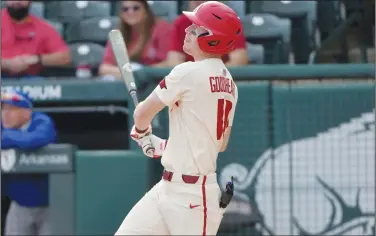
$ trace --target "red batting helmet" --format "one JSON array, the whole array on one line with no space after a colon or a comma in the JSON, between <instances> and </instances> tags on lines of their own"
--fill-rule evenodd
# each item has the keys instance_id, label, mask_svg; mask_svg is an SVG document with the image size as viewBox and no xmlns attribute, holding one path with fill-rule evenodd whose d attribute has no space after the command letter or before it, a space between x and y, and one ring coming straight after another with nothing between
<instances>
[{"instance_id":1,"label":"red batting helmet","mask_svg":"<svg viewBox=\"0 0 376 236\"><path fill-rule=\"evenodd\" d=\"M201 50L208 53L222 54L226 54L232 51L235 45L237 40L242 32L242 28L240 19L237 15L231 8L224 4L216 1L208 1L198 6L193 12L182 11L195 25L205 28L209 33L205 33L198 36L198 44Z\"/></svg>"}]
</instances>

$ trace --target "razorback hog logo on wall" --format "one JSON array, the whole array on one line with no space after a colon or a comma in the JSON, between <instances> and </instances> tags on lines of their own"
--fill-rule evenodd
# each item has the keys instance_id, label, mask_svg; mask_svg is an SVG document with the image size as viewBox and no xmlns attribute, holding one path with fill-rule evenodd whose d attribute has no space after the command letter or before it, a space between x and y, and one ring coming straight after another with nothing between
<instances>
[{"instance_id":1,"label":"razorback hog logo on wall","mask_svg":"<svg viewBox=\"0 0 376 236\"><path fill-rule=\"evenodd\" d=\"M166 84L165 79L162 79L159 84L160 88L163 89L167 89L167 88Z\"/></svg>"},{"instance_id":2,"label":"razorback hog logo on wall","mask_svg":"<svg viewBox=\"0 0 376 236\"><path fill-rule=\"evenodd\" d=\"M375 235L375 117L371 111L338 126L312 137L295 140L274 149L266 150L258 159L251 169L239 163L231 163L224 168L219 176L222 187L230 177L234 175L235 191L234 205L247 203L252 206L252 211L257 212L259 221L254 229L262 235ZM232 213L242 214L243 209L235 212L233 208Z\"/></svg>"}]
</instances>

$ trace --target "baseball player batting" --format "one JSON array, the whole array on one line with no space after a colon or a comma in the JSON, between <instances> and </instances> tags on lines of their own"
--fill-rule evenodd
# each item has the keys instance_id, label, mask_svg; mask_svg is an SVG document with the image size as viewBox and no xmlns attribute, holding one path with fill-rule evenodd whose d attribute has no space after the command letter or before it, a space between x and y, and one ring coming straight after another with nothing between
<instances>
[{"instance_id":1,"label":"baseball player batting","mask_svg":"<svg viewBox=\"0 0 376 236\"><path fill-rule=\"evenodd\" d=\"M130 211L114 235L216 235L229 198L221 196L221 191L217 182L216 169L216 163L219 152L225 151L229 140L238 98L237 88L231 75L221 59L222 54L230 53L242 31L240 19L232 9L218 1L209 1L200 5L192 12L182 12L194 23L186 29L186 35L183 48L185 52L194 58L194 62L186 62L174 67L170 73L165 77L148 97L137 105L134 112L134 124L130 135L142 148L144 143L152 143L155 149L154 153L144 154L156 159L162 156L161 162L165 169L161 181L154 186ZM152 134L151 122L154 116L166 106L169 106L169 139L165 140Z\"/></svg>"}]
</instances>

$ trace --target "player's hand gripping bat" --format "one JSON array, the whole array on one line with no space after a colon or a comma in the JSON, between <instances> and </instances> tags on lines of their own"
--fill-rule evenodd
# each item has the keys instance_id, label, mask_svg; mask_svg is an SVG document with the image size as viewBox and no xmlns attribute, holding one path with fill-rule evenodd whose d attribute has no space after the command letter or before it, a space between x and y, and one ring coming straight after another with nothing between
<instances>
[{"instance_id":1,"label":"player's hand gripping bat","mask_svg":"<svg viewBox=\"0 0 376 236\"><path fill-rule=\"evenodd\" d=\"M116 61L121 73L121 76L125 84L129 94L132 98L134 105L137 106L138 104L137 90L133 73L129 59L128 52L123 36L119 30L111 30L109 33L109 38L113 52L115 56ZM155 150L149 138L145 138L147 139L143 139L142 144L144 151L148 154L152 156Z\"/></svg>"}]
</instances>

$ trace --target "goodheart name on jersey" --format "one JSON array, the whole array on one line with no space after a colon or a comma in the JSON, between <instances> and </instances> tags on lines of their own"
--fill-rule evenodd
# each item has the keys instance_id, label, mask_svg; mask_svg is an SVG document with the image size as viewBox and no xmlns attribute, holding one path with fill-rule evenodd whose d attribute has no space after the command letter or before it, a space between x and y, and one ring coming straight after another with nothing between
<instances>
[{"instance_id":1,"label":"goodheart name on jersey","mask_svg":"<svg viewBox=\"0 0 376 236\"><path fill-rule=\"evenodd\" d=\"M224 92L231 94L234 98L235 96L235 91L236 87L234 81L228 78L221 76L213 76L209 78L211 90L212 93L223 92Z\"/></svg>"}]
</instances>

